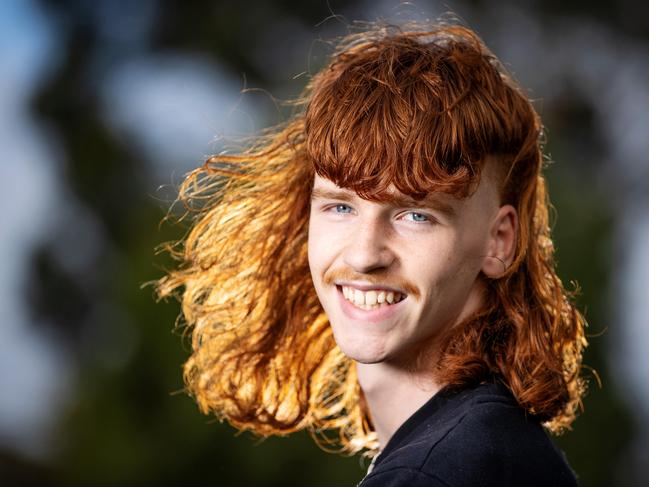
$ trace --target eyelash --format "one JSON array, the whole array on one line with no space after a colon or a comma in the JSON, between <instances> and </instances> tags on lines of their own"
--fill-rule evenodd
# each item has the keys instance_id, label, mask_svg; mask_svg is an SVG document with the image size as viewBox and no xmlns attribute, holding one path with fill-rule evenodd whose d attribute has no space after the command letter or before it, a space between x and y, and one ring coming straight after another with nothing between
<instances>
[{"instance_id":1,"label":"eyelash","mask_svg":"<svg viewBox=\"0 0 649 487\"><path fill-rule=\"evenodd\" d=\"M349 205L345 204L337 204L332 206L328 209L330 209L334 210L337 214L348 214L351 212L351 208ZM350 210L349 212L342 212L342 213L337 211L340 207L344 207Z\"/></svg>"},{"instance_id":2,"label":"eyelash","mask_svg":"<svg viewBox=\"0 0 649 487\"><path fill-rule=\"evenodd\" d=\"M339 215L351 213L352 207L346 204L339 203L325 208L325 211L333 211L334 213ZM409 211L404 214L407 215L417 215L426 219L422 220L409 219L406 221L411 221L415 223L433 223L433 218L423 213L414 211ZM346 212L339 212L338 209L342 207L350 210Z\"/></svg>"},{"instance_id":3,"label":"eyelash","mask_svg":"<svg viewBox=\"0 0 649 487\"><path fill-rule=\"evenodd\" d=\"M425 218L425 220L415 220L413 219L408 221L412 221L418 223L427 223L431 222L431 218L428 216L422 213L411 211L406 213L406 215L417 215Z\"/></svg>"}]
</instances>

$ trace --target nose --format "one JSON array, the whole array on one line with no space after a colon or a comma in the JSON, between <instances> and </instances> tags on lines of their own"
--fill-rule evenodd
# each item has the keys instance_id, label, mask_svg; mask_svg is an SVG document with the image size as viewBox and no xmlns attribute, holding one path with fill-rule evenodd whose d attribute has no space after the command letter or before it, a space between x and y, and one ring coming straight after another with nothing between
<instances>
[{"instance_id":1,"label":"nose","mask_svg":"<svg viewBox=\"0 0 649 487\"><path fill-rule=\"evenodd\" d=\"M384 226L378 219L374 218L362 222L352 233L344 252L343 259L347 265L359 273L368 273L375 270L387 268L392 264L395 259L395 255L389 246L389 229Z\"/></svg>"}]
</instances>

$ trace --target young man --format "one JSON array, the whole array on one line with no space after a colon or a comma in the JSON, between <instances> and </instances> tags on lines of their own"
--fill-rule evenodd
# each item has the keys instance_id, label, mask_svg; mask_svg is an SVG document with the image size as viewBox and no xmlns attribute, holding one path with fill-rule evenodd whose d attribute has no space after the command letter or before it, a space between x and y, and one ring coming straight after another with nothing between
<instances>
[{"instance_id":1,"label":"young man","mask_svg":"<svg viewBox=\"0 0 649 487\"><path fill-rule=\"evenodd\" d=\"M283 434L307 428L320 443L335 443L348 453L364 450L375 459L361 486L576 485L575 477L544 431L558 433L573 421L585 387L579 377L585 325L555 273L540 145L541 123L529 101L475 34L464 27L441 25L419 32L378 27L343 40L328 66L313 77L302 100L302 109L290 122L239 156L215 155L184 181L180 197L196 215L194 226L176 254L185 263L158 283L163 297L183 285L183 316L192 329L193 353L185 366L185 382L202 410L262 435ZM336 441L325 434L332 430L339 432Z\"/></svg>"}]
</instances>

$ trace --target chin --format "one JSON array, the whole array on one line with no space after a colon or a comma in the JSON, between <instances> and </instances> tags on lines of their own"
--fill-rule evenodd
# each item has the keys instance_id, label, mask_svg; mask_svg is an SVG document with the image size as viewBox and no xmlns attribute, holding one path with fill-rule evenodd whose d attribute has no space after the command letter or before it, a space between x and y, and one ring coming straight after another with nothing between
<instances>
[{"instance_id":1,"label":"chin","mask_svg":"<svg viewBox=\"0 0 649 487\"><path fill-rule=\"evenodd\" d=\"M344 355L358 363L365 364L373 364L380 363L385 361L385 357L381 354L370 354L362 352L356 352L358 353L351 352L347 352L341 349L343 351Z\"/></svg>"},{"instance_id":2,"label":"chin","mask_svg":"<svg viewBox=\"0 0 649 487\"><path fill-rule=\"evenodd\" d=\"M372 340L367 337L342 337L336 333L334 328L334 338L339 348L345 356L357 362L365 364L370 364L382 362L386 359L387 353L385 347L382 343L372 343Z\"/></svg>"}]
</instances>

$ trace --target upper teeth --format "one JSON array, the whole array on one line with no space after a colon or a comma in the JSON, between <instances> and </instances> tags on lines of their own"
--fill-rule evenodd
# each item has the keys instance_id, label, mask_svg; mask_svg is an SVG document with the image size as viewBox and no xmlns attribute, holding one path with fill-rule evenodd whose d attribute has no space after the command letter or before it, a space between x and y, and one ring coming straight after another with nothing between
<instances>
[{"instance_id":1,"label":"upper teeth","mask_svg":"<svg viewBox=\"0 0 649 487\"><path fill-rule=\"evenodd\" d=\"M393 303L401 301L405 296L398 292L379 290L362 291L352 287L346 286L342 286L342 291L345 298L349 301L360 307L367 308L375 307L383 303L393 304Z\"/></svg>"}]
</instances>

